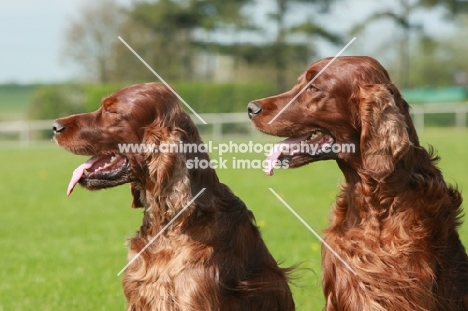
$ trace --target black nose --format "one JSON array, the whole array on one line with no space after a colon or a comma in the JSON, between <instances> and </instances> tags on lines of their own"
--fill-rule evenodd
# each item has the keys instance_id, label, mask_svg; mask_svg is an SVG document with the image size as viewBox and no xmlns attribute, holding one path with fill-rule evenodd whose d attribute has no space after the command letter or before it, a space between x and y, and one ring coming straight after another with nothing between
<instances>
[{"instance_id":1,"label":"black nose","mask_svg":"<svg viewBox=\"0 0 468 311\"><path fill-rule=\"evenodd\" d=\"M60 122L56 120L53 124L52 131L53 129L54 135L59 133L63 131L65 128L65 126L60 123Z\"/></svg>"},{"instance_id":2,"label":"black nose","mask_svg":"<svg viewBox=\"0 0 468 311\"><path fill-rule=\"evenodd\" d=\"M248 111L249 118L251 118L261 113L262 111L262 109L261 105L255 102L250 102L247 107Z\"/></svg>"}]
</instances>

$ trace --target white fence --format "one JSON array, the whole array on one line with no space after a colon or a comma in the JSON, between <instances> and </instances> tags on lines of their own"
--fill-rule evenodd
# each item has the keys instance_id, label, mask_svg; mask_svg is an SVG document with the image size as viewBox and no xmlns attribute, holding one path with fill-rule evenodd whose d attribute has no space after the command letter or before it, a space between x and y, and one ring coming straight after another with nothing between
<instances>
[{"instance_id":1,"label":"white fence","mask_svg":"<svg viewBox=\"0 0 468 311\"><path fill-rule=\"evenodd\" d=\"M27 146L32 142L36 141L38 136L34 134L40 131L49 130L52 136L52 125L54 120L41 120L37 121L12 121L0 122L0 146L13 144L18 145ZM443 113L455 114L455 126L459 128L467 127L468 102L457 104L435 104L413 105L411 112L416 129L420 132L424 129L424 125L425 115L430 114L445 114ZM252 136L259 133L250 125L250 121L246 112L244 113L209 113L200 115L207 123L211 128L212 139L221 139L223 135L223 125L228 124L235 124L244 123L251 130ZM203 123L196 117L192 115L192 119L200 127ZM7 141L4 137L9 135L13 138Z\"/></svg>"},{"instance_id":2,"label":"white fence","mask_svg":"<svg viewBox=\"0 0 468 311\"><path fill-rule=\"evenodd\" d=\"M455 114L455 127L460 128L466 127L467 125L468 102L464 103L454 104L435 104L413 105L411 108L411 112L414 124L417 130L420 132L424 129L424 120L426 114L444 114L446 113Z\"/></svg>"},{"instance_id":3,"label":"white fence","mask_svg":"<svg viewBox=\"0 0 468 311\"><path fill-rule=\"evenodd\" d=\"M22 146L27 146L32 142L37 142L38 135L34 134L40 131L50 131L52 137L52 125L55 120L34 120L32 121L8 121L0 122L0 146L7 145L18 144ZM211 132L213 139L221 139L223 134L223 125L228 124L233 124L244 123L250 130L253 136L258 133L251 124L246 111L245 113L213 113L199 114L204 121L211 127ZM193 121L199 126L204 126L203 124L196 116L192 115ZM8 135L13 137L9 140L5 140L4 136L8 136Z\"/></svg>"}]
</instances>

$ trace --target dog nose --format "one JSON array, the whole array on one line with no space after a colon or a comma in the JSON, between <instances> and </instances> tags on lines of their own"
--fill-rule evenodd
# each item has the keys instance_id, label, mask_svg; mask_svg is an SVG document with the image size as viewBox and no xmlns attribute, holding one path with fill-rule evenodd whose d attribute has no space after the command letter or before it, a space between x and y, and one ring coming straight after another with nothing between
<instances>
[{"instance_id":1,"label":"dog nose","mask_svg":"<svg viewBox=\"0 0 468 311\"><path fill-rule=\"evenodd\" d=\"M56 120L53 124L52 128L54 135L59 133L62 132L65 128L65 126L58 121Z\"/></svg>"},{"instance_id":2,"label":"dog nose","mask_svg":"<svg viewBox=\"0 0 468 311\"><path fill-rule=\"evenodd\" d=\"M256 102L250 102L247 107L248 111L248 114L250 119L255 116L261 113L262 112L262 108L261 105Z\"/></svg>"}]
</instances>

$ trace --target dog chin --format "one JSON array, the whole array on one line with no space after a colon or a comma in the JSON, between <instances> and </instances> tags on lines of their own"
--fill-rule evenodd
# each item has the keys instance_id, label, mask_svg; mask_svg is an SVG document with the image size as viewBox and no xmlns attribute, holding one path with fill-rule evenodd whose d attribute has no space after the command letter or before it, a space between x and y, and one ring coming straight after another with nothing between
<instances>
[{"instance_id":1,"label":"dog chin","mask_svg":"<svg viewBox=\"0 0 468 311\"><path fill-rule=\"evenodd\" d=\"M289 156L282 156L278 159L283 163L287 163L289 166L289 168L297 168L315 162L326 160L331 160L336 159L336 155L334 154L325 154L314 156L312 156L308 154L299 154L301 155Z\"/></svg>"},{"instance_id":2,"label":"dog chin","mask_svg":"<svg viewBox=\"0 0 468 311\"><path fill-rule=\"evenodd\" d=\"M117 174L111 174L108 176L101 176L102 174L97 174L90 177L83 177L79 180L79 184L85 188L89 190L96 190L114 187L135 181L135 178L133 178L133 174L128 170L122 171Z\"/></svg>"}]
</instances>

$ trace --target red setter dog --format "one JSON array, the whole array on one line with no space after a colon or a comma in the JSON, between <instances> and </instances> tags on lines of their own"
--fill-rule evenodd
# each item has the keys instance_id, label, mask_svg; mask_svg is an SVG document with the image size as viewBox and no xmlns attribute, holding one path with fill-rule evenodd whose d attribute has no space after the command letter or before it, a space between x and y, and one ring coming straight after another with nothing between
<instances>
[{"instance_id":1,"label":"red setter dog","mask_svg":"<svg viewBox=\"0 0 468 311\"><path fill-rule=\"evenodd\" d=\"M108 188L130 182L133 199L133 207L145 207L142 225L136 235L129 240L129 260L143 251L126 269L123 279L124 292L128 301L128 310L188 311L215 310L289 311L295 309L287 279L289 270L280 268L268 250L254 221L254 217L241 200L233 194L227 186L219 182L216 172L212 169L187 169L187 160L209 160L207 154L194 149L185 153L168 149L143 153L122 152L119 144L145 144L159 147L183 143L202 144L198 131L188 114L184 112L176 97L166 86L156 82L126 87L103 99L101 107L95 112L75 115L56 120L53 126L55 141L62 147L75 154L93 157L75 170L69 188L69 194L77 183L90 190ZM151 241L167 224L171 224L152 243ZM205 188L204 192L197 196Z\"/></svg>"},{"instance_id":2,"label":"red setter dog","mask_svg":"<svg viewBox=\"0 0 468 311\"><path fill-rule=\"evenodd\" d=\"M289 161L289 167L297 167L320 160L334 159L344 174L345 182L337 199L329 227L326 231L325 240L352 268L357 276L327 249L322 248L323 284L327 310L468 310L468 258L457 232L460 220L462 198L457 190L447 185L436 165L438 158L421 146L409 113L409 107L389 78L387 71L374 59L367 57L339 57L322 74L316 75L332 60L328 58L314 62L300 78L292 90L279 95L254 101L248 105L249 115L254 125L261 131L271 135L289 137L279 145L299 144L319 147L317 152L304 149L271 153L270 160ZM311 83L283 113L277 114L313 79ZM339 144L354 144L355 152L342 152ZM329 148L335 144L338 148Z\"/></svg>"}]
</instances>

